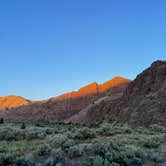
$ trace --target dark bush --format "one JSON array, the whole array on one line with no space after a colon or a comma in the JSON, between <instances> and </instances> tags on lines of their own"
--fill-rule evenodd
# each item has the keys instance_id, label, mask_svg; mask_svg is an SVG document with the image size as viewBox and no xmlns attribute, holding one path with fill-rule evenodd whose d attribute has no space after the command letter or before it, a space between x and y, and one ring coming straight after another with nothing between
<instances>
[{"instance_id":1,"label":"dark bush","mask_svg":"<svg viewBox=\"0 0 166 166\"><path fill-rule=\"evenodd\" d=\"M12 165L16 159L16 156L13 154L2 154L4 155L0 155L0 165L3 166Z\"/></svg>"},{"instance_id":2,"label":"dark bush","mask_svg":"<svg viewBox=\"0 0 166 166\"><path fill-rule=\"evenodd\" d=\"M139 141L140 145L141 145L147 148L158 148L160 145L164 140L164 136L148 136L150 137L145 137L140 139Z\"/></svg>"},{"instance_id":3,"label":"dark bush","mask_svg":"<svg viewBox=\"0 0 166 166\"><path fill-rule=\"evenodd\" d=\"M148 128L151 130L155 132L164 133L166 133L166 128L162 126L160 126L156 124L152 125Z\"/></svg>"},{"instance_id":4,"label":"dark bush","mask_svg":"<svg viewBox=\"0 0 166 166\"><path fill-rule=\"evenodd\" d=\"M78 130L73 134L70 136L74 139L77 139L82 140L91 139L96 137L96 134L94 130L84 127L85 128L82 128Z\"/></svg>"},{"instance_id":5,"label":"dark bush","mask_svg":"<svg viewBox=\"0 0 166 166\"><path fill-rule=\"evenodd\" d=\"M113 124L108 123L105 123L101 124L101 125L99 129L97 129L97 133L104 136L110 136L118 134L128 134L132 133L132 129L126 126L121 127L115 126L113 126Z\"/></svg>"},{"instance_id":6,"label":"dark bush","mask_svg":"<svg viewBox=\"0 0 166 166\"><path fill-rule=\"evenodd\" d=\"M46 144L41 145L38 149L38 155L41 156L47 155L51 152L51 148L50 145Z\"/></svg>"},{"instance_id":7,"label":"dark bush","mask_svg":"<svg viewBox=\"0 0 166 166\"><path fill-rule=\"evenodd\" d=\"M27 131L26 135L26 139L29 140L37 139L41 139L45 138L46 135L45 132L37 131Z\"/></svg>"},{"instance_id":8,"label":"dark bush","mask_svg":"<svg viewBox=\"0 0 166 166\"><path fill-rule=\"evenodd\" d=\"M34 158L32 155L28 154L29 155L21 156L16 158L15 162L17 166L32 166L36 165Z\"/></svg>"},{"instance_id":9,"label":"dark bush","mask_svg":"<svg viewBox=\"0 0 166 166\"><path fill-rule=\"evenodd\" d=\"M4 119L2 118L0 118L0 124L3 124L4 123Z\"/></svg>"},{"instance_id":10,"label":"dark bush","mask_svg":"<svg viewBox=\"0 0 166 166\"><path fill-rule=\"evenodd\" d=\"M103 157L105 156L106 150L105 144L100 143L96 143L94 144L90 144L92 145L88 147L88 151L91 151L89 152L96 156L97 155Z\"/></svg>"},{"instance_id":11,"label":"dark bush","mask_svg":"<svg viewBox=\"0 0 166 166\"><path fill-rule=\"evenodd\" d=\"M51 155L53 156L54 160L58 163L64 160L66 156L65 152L60 148L56 149L53 150Z\"/></svg>"},{"instance_id":12,"label":"dark bush","mask_svg":"<svg viewBox=\"0 0 166 166\"><path fill-rule=\"evenodd\" d=\"M20 128L22 129L26 129L26 127L25 123L22 123Z\"/></svg>"},{"instance_id":13,"label":"dark bush","mask_svg":"<svg viewBox=\"0 0 166 166\"><path fill-rule=\"evenodd\" d=\"M143 165L145 161L149 161L151 162L156 161L154 162L159 162L158 158L153 157L153 159L149 157L148 157L147 153L142 150L139 148L127 146L125 144L121 144L114 142L109 142L111 143L95 144L90 144L86 150L86 154L88 154L88 156L93 156L97 155L98 157L95 158L95 162L97 166L97 163L102 163L103 166L106 161L107 165L115 163L123 166L139 166Z\"/></svg>"},{"instance_id":14,"label":"dark bush","mask_svg":"<svg viewBox=\"0 0 166 166\"><path fill-rule=\"evenodd\" d=\"M78 145L73 145L75 146L70 147L68 151L68 156L71 158L76 158L82 156L83 156L84 152L83 148Z\"/></svg>"},{"instance_id":15,"label":"dark bush","mask_svg":"<svg viewBox=\"0 0 166 166\"><path fill-rule=\"evenodd\" d=\"M73 140L69 139L68 140L62 143L61 146L62 150L66 152L68 152L70 147L74 146L75 144L75 142Z\"/></svg>"},{"instance_id":16,"label":"dark bush","mask_svg":"<svg viewBox=\"0 0 166 166\"><path fill-rule=\"evenodd\" d=\"M12 141L15 140L16 141L17 140L21 140L25 139L25 135L26 133L27 132L16 129L12 128L5 128L1 130L0 131L0 140Z\"/></svg>"},{"instance_id":17,"label":"dark bush","mask_svg":"<svg viewBox=\"0 0 166 166\"><path fill-rule=\"evenodd\" d=\"M54 129L50 128L47 128L45 131L46 134L49 135L53 134L55 132Z\"/></svg>"}]
</instances>

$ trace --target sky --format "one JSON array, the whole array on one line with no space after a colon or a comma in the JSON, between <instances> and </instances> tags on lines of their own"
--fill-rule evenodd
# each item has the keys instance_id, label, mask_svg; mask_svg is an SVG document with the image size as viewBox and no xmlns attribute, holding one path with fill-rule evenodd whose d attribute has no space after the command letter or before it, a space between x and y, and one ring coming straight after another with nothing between
<instances>
[{"instance_id":1,"label":"sky","mask_svg":"<svg viewBox=\"0 0 166 166\"><path fill-rule=\"evenodd\" d=\"M122 76L131 79L133 79L153 62L158 59L165 60L166 56L166 0L6 0L0 2L0 96L12 95L16 95L35 100L44 99L77 89L85 85L95 81L99 83L112 79L115 76Z\"/></svg>"}]
</instances>

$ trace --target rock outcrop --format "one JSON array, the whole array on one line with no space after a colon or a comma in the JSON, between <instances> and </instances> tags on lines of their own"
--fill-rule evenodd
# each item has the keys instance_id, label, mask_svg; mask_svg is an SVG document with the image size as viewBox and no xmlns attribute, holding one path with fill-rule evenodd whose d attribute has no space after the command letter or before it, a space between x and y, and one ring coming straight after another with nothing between
<instances>
[{"instance_id":1,"label":"rock outcrop","mask_svg":"<svg viewBox=\"0 0 166 166\"><path fill-rule=\"evenodd\" d=\"M147 69L137 76L135 80L129 84L122 97L111 101L105 101L100 104L89 109L85 117L82 122L89 125L100 123L104 119L120 123L127 123L133 126L147 126L151 124L157 124L161 125L166 126L166 61L156 61Z\"/></svg>"},{"instance_id":2,"label":"rock outcrop","mask_svg":"<svg viewBox=\"0 0 166 166\"><path fill-rule=\"evenodd\" d=\"M55 98L56 99L62 100L64 99L71 98L75 98L91 95L99 95L117 86L124 85L124 84L128 84L132 81L131 80L118 76L119 77L114 77L113 79L106 82L102 84L99 84L95 82L81 88L77 91L70 92L65 94L63 94Z\"/></svg>"},{"instance_id":3,"label":"rock outcrop","mask_svg":"<svg viewBox=\"0 0 166 166\"><path fill-rule=\"evenodd\" d=\"M0 111L3 111L9 109L18 107L27 105L31 103L30 101L23 98L19 96L13 96L15 95L11 96L0 97Z\"/></svg>"},{"instance_id":4,"label":"rock outcrop","mask_svg":"<svg viewBox=\"0 0 166 166\"><path fill-rule=\"evenodd\" d=\"M118 110L111 108L110 111L113 109L117 112L118 116L114 117L112 116L113 121L114 119L120 122L127 122L133 126L144 125L146 126L150 124L158 124L166 126L166 61L155 61L151 66L151 67L142 72L129 86L126 90L123 97L122 97Z\"/></svg>"}]
</instances>

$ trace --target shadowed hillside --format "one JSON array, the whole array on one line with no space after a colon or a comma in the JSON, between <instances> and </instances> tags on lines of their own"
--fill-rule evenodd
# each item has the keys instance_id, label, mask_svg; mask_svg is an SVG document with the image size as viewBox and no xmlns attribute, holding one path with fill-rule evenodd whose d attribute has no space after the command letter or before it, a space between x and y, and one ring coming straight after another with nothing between
<instances>
[{"instance_id":1,"label":"shadowed hillside","mask_svg":"<svg viewBox=\"0 0 166 166\"><path fill-rule=\"evenodd\" d=\"M142 125L146 126L152 124L158 124L166 126L166 120L165 122L166 116L166 61L156 61L147 69L137 76L135 80L131 83L125 91L123 96L119 99L112 101L104 101L97 105L97 104L93 106L89 109L81 120L81 122L90 125L95 124L100 122L104 119L121 123L128 123L133 126L137 126ZM73 121L72 117L70 120Z\"/></svg>"}]
</instances>

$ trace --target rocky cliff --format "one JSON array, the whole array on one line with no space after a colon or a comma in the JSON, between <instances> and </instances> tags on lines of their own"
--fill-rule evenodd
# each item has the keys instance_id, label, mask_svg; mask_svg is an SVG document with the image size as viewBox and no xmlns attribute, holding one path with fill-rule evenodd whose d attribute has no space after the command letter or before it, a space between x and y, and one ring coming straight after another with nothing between
<instances>
[{"instance_id":1,"label":"rocky cliff","mask_svg":"<svg viewBox=\"0 0 166 166\"><path fill-rule=\"evenodd\" d=\"M120 123L127 123L133 126L141 126L139 125L147 126L151 124L157 124L161 125L166 126L166 61L156 61L147 69L137 76L135 80L131 82L125 91L121 98L109 101L104 101L97 105L95 105L90 109L87 112L84 119L82 119L82 123L90 125L100 123L103 119Z\"/></svg>"}]
</instances>

